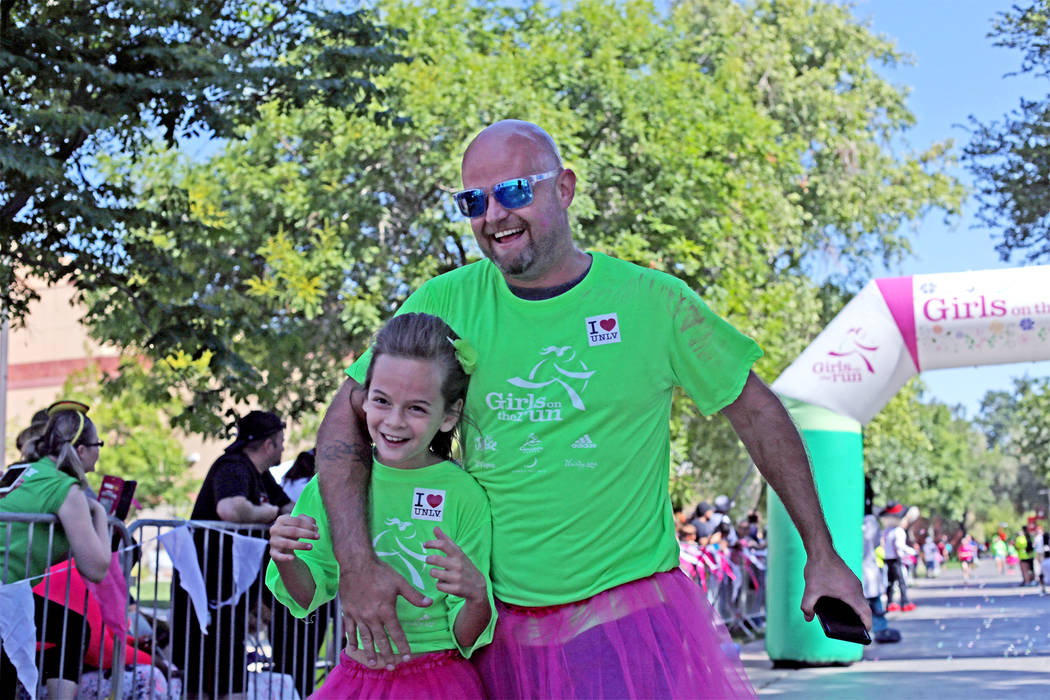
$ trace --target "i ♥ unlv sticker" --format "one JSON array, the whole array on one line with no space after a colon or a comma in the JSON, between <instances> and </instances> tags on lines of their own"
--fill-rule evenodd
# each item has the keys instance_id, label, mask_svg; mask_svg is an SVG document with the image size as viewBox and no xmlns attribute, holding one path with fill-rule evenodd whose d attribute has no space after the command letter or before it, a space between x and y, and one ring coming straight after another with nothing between
<instances>
[{"instance_id":1,"label":"i \u2665 unlv sticker","mask_svg":"<svg viewBox=\"0 0 1050 700\"><path fill-rule=\"evenodd\" d=\"M589 346L596 346L621 342L620 330L616 313L590 317L585 320Z\"/></svg>"},{"instance_id":2,"label":"i \u2665 unlv sticker","mask_svg":"<svg viewBox=\"0 0 1050 700\"><path fill-rule=\"evenodd\" d=\"M445 491L416 488L414 494L412 508L412 518L433 521L442 521L445 504Z\"/></svg>"}]
</instances>

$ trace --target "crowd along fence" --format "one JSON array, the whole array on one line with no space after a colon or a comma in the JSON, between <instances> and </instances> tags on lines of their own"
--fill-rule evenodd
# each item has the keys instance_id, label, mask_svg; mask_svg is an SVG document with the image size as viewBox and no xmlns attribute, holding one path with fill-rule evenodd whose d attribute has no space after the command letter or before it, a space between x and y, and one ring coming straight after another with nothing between
<instances>
[{"instance_id":1,"label":"crowd along fence","mask_svg":"<svg viewBox=\"0 0 1050 700\"><path fill-rule=\"evenodd\" d=\"M53 514L0 514L0 572L5 583L0 587L0 697L48 697L46 677L53 669L73 666L80 699L126 698L162 700L191 696L216 697L237 692L252 700L300 700L307 698L337 664L344 634L337 600L321 607L305 620L294 618L263 585L268 529L265 525L240 525L211 521L140 519L127 525L116 519L109 520L115 554L107 580L98 586L85 583L68 560L55 563L45 574L34 575L29 557L11 556L13 540L23 537L30 552L33 542L46 541L49 561L59 522ZM691 573L729 630L748 639L757 636L764 625L765 551L740 547L704 555Z\"/></svg>"},{"instance_id":2,"label":"crowd along fence","mask_svg":"<svg viewBox=\"0 0 1050 700\"><path fill-rule=\"evenodd\" d=\"M29 546L43 538L50 554L59 522L54 515L0 514L0 539L4 544L0 562L4 583L0 597L0 620L24 625L0 623L0 697L48 697L45 675L73 665L81 699L213 697L238 692L253 700L300 700L309 696L338 661L343 633L336 600L302 620L294 618L263 586L267 527L204 521L140 519L128 525L111 518L115 554L111 574L119 571L123 587L117 601L112 587L87 585L67 560L53 565L45 575L32 576L30 557L10 556L12 539L24 538ZM30 622L37 632L30 639L24 629ZM31 668L10 660L27 659Z\"/></svg>"}]
</instances>

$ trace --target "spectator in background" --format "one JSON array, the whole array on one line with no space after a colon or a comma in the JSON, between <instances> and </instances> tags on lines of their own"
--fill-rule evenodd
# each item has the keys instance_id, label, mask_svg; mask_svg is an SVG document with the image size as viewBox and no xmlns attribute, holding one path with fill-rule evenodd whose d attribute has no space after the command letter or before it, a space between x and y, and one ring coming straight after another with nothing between
<instances>
[{"instance_id":1,"label":"spectator in background","mask_svg":"<svg viewBox=\"0 0 1050 700\"><path fill-rule=\"evenodd\" d=\"M968 534L964 536L959 545L957 555L959 561L963 572L964 581L969 581L971 570L975 563L977 551L977 545L972 537Z\"/></svg>"},{"instance_id":2,"label":"spectator in background","mask_svg":"<svg viewBox=\"0 0 1050 700\"><path fill-rule=\"evenodd\" d=\"M719 522L713 517L715 512L713 507L710 503L704 502L700 502L695 509L690 524L694 526L697 532L698 543L702 546L707 544L711 536L716 530Z\"/></svg>"},{"instance_id":3,"label":"spectator in background","mask_svg":"<svg viewBox=\"0 0 1050 700\"><path fill-rule=\"evenodd\" d=\"M940 553L932 533L927 535L922 546L923 557L925 566L926 576L928 578L939 576L940 571Z\"/></svg>"},{"instance_id":4,"label":"spectator in background","mask_svg":"<svg viewBox=\"0 0 1050 700\"><path fill-rule=\"evenodd\" d=\"M677 531L680 553L680 568L693 580L700 584L705 580L705 575L702 550L698 543L697 530L693 524L685 523Z\"/></svg>"},{"instance_id":5,"label":"spectator in background","mask_svg":"<svg viewBox=\"0 0 1050 700\"><path fill-rule=\"evenodd\" d=\"M1041 594L1046 596L1046 588L1048 583L1050 583L1050 533L1045 532L1040 528L1038 533L1039 541L1039 547L1037 551L1041 554L1041 558L1039 578L1041 589Z\"/></svg>"},{"instance_id":6,"label":"spectator in background","mask_svg":"<svg viewBox=\"0 0 1050 700\"><path fill-rule=\"evenodd\" d=\"M294 504L298 499L309 480L316 474L315 455L315 449L311 448L298 454L292 465L282 478L281 488Z\"/></svg>"},{"instance_id":7,"label":"spectator in background","mask_svg":"<svg viewBox=\"0 0 1050 700\"><path fill-rule=\"evenodd\" d=\"M84 670L79 683L78 698L93 699L110 698L113 690L113 654L118 638L117 632L103 621L102 605L89 589L76 569L70 570L68 562L60 562L51 568L48 577L34 586L34 593L66 606L86 619L87 631L83 653ZM167 700L181 695L181 681L176 677L169 678L171 674L160 650L168 642L167 624L157 621L157 640L149 633L135 637L129 632L125 637L122 696L122 700Z\"/></svg>"},{"instance_id":8,"label":"spectator in background","mask_svg":"<svg viewBox=\"0 0 1050 700\"><path fill-rule=\"evenodd\" d=\"M42 409L33 414L30 425L21 431L16 438L16 446L23 460L28 461L33 461L29 454L35 454L34 446L36 442L43 433L49 420L48 409Z\"/></svg>"},{"instance_id":9,"label":"spectator in background","mask_svg":"<svg viewBox=\"0 0 1050 700\"><path fill-rule=\"evenodd\" d=\"M1036 581L1034 573L1034 549L1032 541L1027 525L1022 525L1014 542L1017 553L1022 578L1020 586L1035 585Z\"/></svg>"},{"instance_id":10,"label":"spectator in background","mask_svg":"<svg viewBox=\"0 0 1050 700\"><path fill-rule=\"evenodd\" d=\"M882 599L882 593L885 589L884 561L878 553L881 548L882 531L873 502L874 494L870 479L865 478L864 515L862 526L863 549L861 567L862 574L861 578L864 594L872 613L872 631L875 641L881 643L892 643L900 641L902 635L895 629L889 628Z\"/></svg>"},{"instance_id":11,"label":"spectator in background","mask_svg":"<svg viewBox=\"0 0 1050 700\"><path fill-rule=\"evenodd\" d=\"M759 510L753 509L747 514L747 520L749 524L749 535L755 540L760 542L766 539L762 530Z\"/></svg>"},{"instance_id":12,"label":"spectator in background","mask_svg":"<svg viewBox=\"0 0 1050 700\"><path fill-rule=\"evenodd\" d=\"M729 515L729 513L732 503L727 495L720 495L715 498L714 503L715 514L714 519L718 521L717 530L728 547L732 547L736 545L738 540L738 536L734 525Z\"/></svg>"},{"instance_id":13,"label":"spectator in background","mask_svg":"<svg viewBox=\"0 0 1050 700\"><path fill-rule=\"evenodd\" d=\"M41 435L23 444L28 448L27 463L14 465L5 472L6 491L0 501L0 513L40 513L57 515L60 526L49 532L49 526L10 523L6 531L6 566L0 567L4 584L40 576L54 563L73 554L78 572L87 580L96 583L102 581L110 567L111 556L107 514L87 485L84 474L94 470L103 444L92 421L86 415L89 406L76 401L58 401L47 410L49 417ZM41 595L33 595L38 643L44 645L42 674L48 694L52 700L71 698L77 693L82 653L80 645L84 629L84 617ZM16 673L5 652L0 660L0 697L7 698L16 696Z\"/></svg>"},{"instance_id":14,"label":"spectator in background","mask_svg":"<svg viewBox=\"0 0 1050 700\"><path fill-rule=\"evenodd\" d=\"M903 524L904 508L900 503L890 502L882 513L882 518L887 527L883 535L884 559L886 567L888 584L886 590L888 612L901 611L907 612L915 609L916 605L909 600L907 592L907 583L903 569L905 556L915 555L915 550L907 544L907 534ZM894 587L895 583L900 591L900 605L894 602Z\"/></svg>"},{"instance_id":15,"label":"spectator in background","mask_svg":"<svg viewBox=\"0 0 1050 700\"><path fill-rule=\"evenodd\" d=\"M301 619L292 616L285 606L278 603L274 605L271 643L276 670L294 677L296 688L304 699L313 693L316 679L316 664L319 650L323 642L334 604L330 602L319 607L311 616ZM298 453L292 466L282 478L281 487L293 503L297 502L306 485L316 473L315 448Z\"/></svg>"},{"instance_id":16,"label":"spectator in background","mask_svg":"<svg viewBox=\"0 0 1050 700\"><path fill-rule=\"evenodd\" d=\"M1001 575L1004 573L1007 553L1007 547L1003 537L999 532L992 537L991 549L996 565L997 573Z\"/></svg>"},{"instance_id":17,"label":"spectator in background","mask_svg":"<svg viewBox=\"0 0 1050 700\"><path fill-rule=\"evenodd\" d=\"M212 465L203 483L192 512L191 519L246 524L271 524L279 514L292 511L292 502L277 484L268 470L280 462L284 444L284 423L273 412L253 411L237 421L237 438ZM249 595L242 596L235 604L211 609L212 619L206 635L202 635L195 617L191 614L189 598L176 576L173 581L172 662L185 672L184 685L190 697L200 694L240 696L246 689L246 657L245 636L248 624ZM233 546L226 535L213 529L195 528L194 537L210 607L234 595Z\"/></svg>"}]
</instances>

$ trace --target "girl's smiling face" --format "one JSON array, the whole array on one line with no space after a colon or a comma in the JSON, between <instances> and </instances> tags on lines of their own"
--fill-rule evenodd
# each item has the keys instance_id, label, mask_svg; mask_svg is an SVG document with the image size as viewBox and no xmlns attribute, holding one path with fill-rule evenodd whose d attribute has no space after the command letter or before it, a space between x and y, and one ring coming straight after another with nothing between
<instances>
[{"instance_id":1,"label":"girl's smiling face","mask_svg":"<svg viewBox=\"0 0 1050 700\"><path fill-rule=\"evenodd\" d=\"M367 428L375 446L378 460L386 466L412 470L442 461L429 450L430 442L438 432L451 430L455 426L462 408L462 401L458 400L453 406L446 407L441 393L444 371L437 362L384 354L373 360L372 375L364 406Z\"/></svg>"}]
</instances>

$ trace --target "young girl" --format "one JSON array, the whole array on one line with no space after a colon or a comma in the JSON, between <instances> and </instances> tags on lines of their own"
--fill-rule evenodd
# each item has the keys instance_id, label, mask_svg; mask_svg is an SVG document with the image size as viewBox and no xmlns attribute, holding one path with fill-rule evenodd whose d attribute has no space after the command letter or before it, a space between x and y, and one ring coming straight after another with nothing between
<instances>
[{"instance_id":1,"label":"young girl","mask_svg":"<svg viewBox=\"0 0 1050 700\"><path fill-rule=\"evenodd\" d=\"M960 562L963 574L964 581L969 581L971 569L974 564L976 551L977 549L976 544L970 535L966 535L961 542L958 549L958 558Z\"/></svg>"},{"instance_id":2,"label":"young girl","mask_svg":"<svg viewBox=\"0 0 1050 700\"><path fill-rule=\"evenodd\" d=\"M377 335L365 383L365 421L374 446L370 496L370 523L375 553L433 602L420 609L398 599L398 616L414 656L386 670L368 667L359 637L343 652L340 663L312 698L389 698L400 697L457 698L482 697L479 676L465 657L492 639L495 611L488 574L491 550L491 520L486 494L470 475L450 460L453 434L459 425L475 352L440 319L426 314L403 314L392 319ZM291 515L280 516L271 528L271 558L265 581L278 600L301 618L336 596L340 574L316 477L305 488Z\"/></svg>"}]
</instances>

